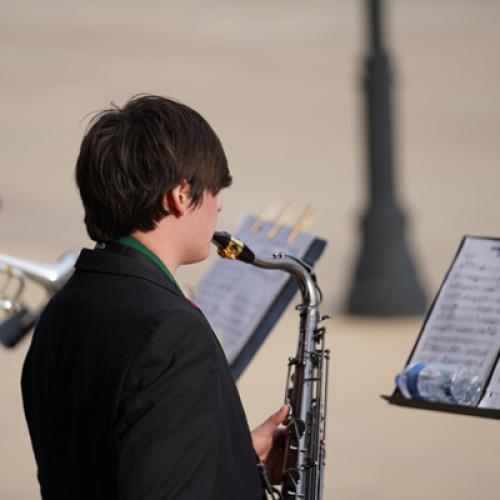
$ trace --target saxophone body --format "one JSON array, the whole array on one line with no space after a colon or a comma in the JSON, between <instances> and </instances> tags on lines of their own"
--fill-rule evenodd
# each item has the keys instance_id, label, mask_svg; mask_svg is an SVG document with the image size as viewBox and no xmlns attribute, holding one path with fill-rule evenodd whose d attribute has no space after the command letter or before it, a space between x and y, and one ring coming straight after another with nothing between
<instances>
[{"instance_id":1,"label":"saxophone body","mask_svg":"<svg viewBox=\"0 0 500 500\"><path fill-rule=\"evenodd\" d=\"M325 461L329 350L325 348L325 328L319 325L328 316L321 316L319 308L322 296L313 270L309 265L295 257L281 253L275 254L272 259L265 259L254 255L252 251L241 242L227 233L215 232L213 240L223 258L241 260L255 266L266 269L277 269L287 272L297 280L303 302L296 307L300 317L300 322L297 349L295 355L289 358L286 384L285 401L289 406L290 412L287 424L287 439L281 489L269 488L270 497L288 500L321 500L323 496L323 484Z\"/></svg>"}]
</instances>

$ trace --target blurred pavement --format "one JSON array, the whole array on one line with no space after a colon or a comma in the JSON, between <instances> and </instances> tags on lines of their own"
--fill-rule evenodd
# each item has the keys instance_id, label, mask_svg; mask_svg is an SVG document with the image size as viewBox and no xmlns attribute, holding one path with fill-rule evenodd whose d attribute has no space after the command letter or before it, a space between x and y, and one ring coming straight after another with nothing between
<instances>
[{"instance_id":1,"label":"blurred pavement","mask_svg":"<svg viewBox=\"0 0 500 500\"><path fill-rule=\"evenodd\" d=\"M225 147L235 181L225 195L219 228L232 230L242 212L259 212L270 198L313 204L321 213L310 229L330 241L317 270L325 295L325 311L340 312L348 289L358 242L357 220L363 208L364 182L360 84L364 39L361 1L328 0L306 3L295 0L232 2L228 0L168 2L151 1L13 2L3 1L0 23L1 68L0 184L0 251L40 260L55 260L65 249L88 245L82 222L82 212L73 180L73 166L89 114L142 91L173 96L199 110L215 128ZM500 140L500 2L493 0L400 0L389 3L389 44L395 67L396 153L401 201L409 216L409 239L423 280L432 298L464 234L500 236ZM422 318L399 320L356 319L336 314L329 324L329 343L334 353L329 416L329 442L325 500L498 499L499 422L391 407L378 396L392 391L394 374L402 367L419 332ZM14 351L0 350L0 499L31 500L38 498L34 465L20 402L19 376L27 341ZM283 395L286 359L295 351L298 321L292 309L285 316L238 384L252 426L279 407ZM180 270L181 283L196 284L211 262Z\"/></svg>"}]
</instances>

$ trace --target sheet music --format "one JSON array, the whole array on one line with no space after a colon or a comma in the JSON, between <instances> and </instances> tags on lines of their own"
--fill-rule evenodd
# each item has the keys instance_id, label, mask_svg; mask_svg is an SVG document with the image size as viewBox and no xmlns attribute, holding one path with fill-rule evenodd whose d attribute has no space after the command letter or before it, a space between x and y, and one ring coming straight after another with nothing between
<instances>
[{"instance_id":1,"label":"sheet music","mask_svg":"<svg viewBox=\"0 0 500 500\"><path fill-rule=\"evenodd\" d=\"M466 365L476 369L483 384L486 382L500 349L500 241L486 238L466 237L462 246L447 276L425 325L410 362L424 361ZM495 386L500 392L500 375Z\"/></svg>"},{"instance_id":2,"label":"sheet music","mask_svg":"<svg viewBox=\"0 0 500 500\"><path fill-rule=\"evenodd\" d=\"M269 308L290 277L288 273L278 270L265 270L237 261L218 259L201 283L194 301L204 313L220 340L229 363L232 363L251 336ZM300 233L292 243L288 244L286 240L292 229L289 225L282 227L274 239L268 239L268 233L275 222L264 222L257 233L251 233L250 229L256 221L256 217L248 214L234 233L237 238L245 242L257 255L267 258L280 251L299 257L303 257L314 240L314 236L307 233Z\"/></svg>"}]
</instances>

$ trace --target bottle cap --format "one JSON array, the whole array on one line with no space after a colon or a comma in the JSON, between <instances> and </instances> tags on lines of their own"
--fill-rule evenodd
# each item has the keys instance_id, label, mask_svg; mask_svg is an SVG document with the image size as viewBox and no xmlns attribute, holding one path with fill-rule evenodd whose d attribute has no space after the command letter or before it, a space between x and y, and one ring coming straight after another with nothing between
<instances>
[{"instance_id":1,"label":"bottle cap","mask_svg":"<svg viewBox=\"0 0 500 500\"><path fill-rule=\"evenodd\" d=\"M410 395L412 399L422 399L418 389L418 385L417 384L420 372L427 366L427 362L418 362L406 368L406 378L407 388Z\"/></svg>"}]
</instances>

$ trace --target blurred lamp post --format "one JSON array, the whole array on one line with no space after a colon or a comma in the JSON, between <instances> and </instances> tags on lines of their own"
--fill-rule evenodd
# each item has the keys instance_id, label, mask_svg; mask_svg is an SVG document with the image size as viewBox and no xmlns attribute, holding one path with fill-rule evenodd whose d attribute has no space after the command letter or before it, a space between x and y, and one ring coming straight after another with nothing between
<instances>
[{"instance_id":1,"label":"blurred lamp post","mask_svg":"<svg viewBox=\"0 0 500 500\"><path fill-rule=\"evenodd\" d=\"M350 314L384 316L409 315L425 312L425 299L406 242L405 232L406 220L395 193L395 186L393 160L393 150L390 60L384 45L383 34L383 0L365 0L369 39L365 71L363 78L365 100L368 179L369 188L368 207L361 220L362 244L348 301L347 310Z\"/></svg>"}]
</instances>

